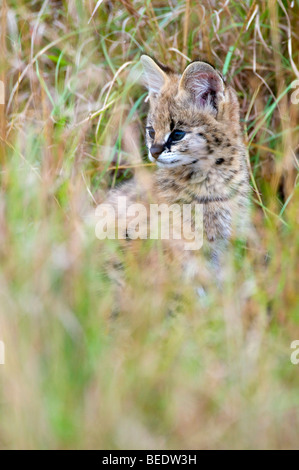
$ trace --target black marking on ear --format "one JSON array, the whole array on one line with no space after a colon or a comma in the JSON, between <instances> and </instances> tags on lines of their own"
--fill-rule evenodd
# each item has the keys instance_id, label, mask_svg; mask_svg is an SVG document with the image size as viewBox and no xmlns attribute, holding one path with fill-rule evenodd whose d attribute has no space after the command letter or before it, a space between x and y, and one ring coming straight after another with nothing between
<instances>
[{"instance_id":1,"label":"black marking on ear","mask_svg":"<svg viewBox=\"0 0 299 470\"><path fill-rule=\"evenodd\" d=\"M155 62L158 67L160 67L163 72L168 74L169 73L174 73L173 69L163 64L156 59L152 56L148 54L142 54L149 57Z\"/></svg>"},{"instance_id":2,"label":"black marking on ear","mask_svg":"<svg viewBox=\"0 0 299 470\"><path fill-rule=\"evenodd\" d=\"M220 159L217 159L215 163L217 164L215 165L222 165L220 164L224 163L225 160L222 158L218 158Z\"/></svg>"}]
</instances>

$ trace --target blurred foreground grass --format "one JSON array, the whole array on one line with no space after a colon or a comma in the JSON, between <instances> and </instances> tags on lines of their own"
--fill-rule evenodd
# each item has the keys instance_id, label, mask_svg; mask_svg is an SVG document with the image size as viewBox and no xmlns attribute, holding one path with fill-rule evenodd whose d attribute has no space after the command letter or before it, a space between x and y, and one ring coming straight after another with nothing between
<instances>
[{"instance_id":1,"label":"blurred foreground grass","mask_svg":"<svg viewBox=\"0 0 299 470\"><path fill-rule=\"evenodd\" d=\"M5 114L1 106L0 135L1 178L0 199L0 337L6 345L6 365L0 367L0 448L192 449L197 448L299 448L299 366L290 364L291 342L299 338L299 217L298 156L299 106L291 102L292 82L299 77L299 1L291 1L129 1L47 0L24 1L2 0L0 72L6 91ZM113 316L117 288L105 271L106 262L119 248L115 242L100 242L82 220L92 207L103 200L109 188L130 177L147 160L144 146L145 90L135 83L131 73L143 51L180 70L194 58L206 59L221 69L238 92L252 171L253 199L253 219L259 238L258 247L233 247L231 272L222 292L212 292L203 304L195 297L193 285L183 288L178 274L169 270L158 247L145 244L136 254L121 254L129 285L119 302L119 315ZM173 314L172 303L175 295L181 298Z\"/></svg>"}]
</instances>

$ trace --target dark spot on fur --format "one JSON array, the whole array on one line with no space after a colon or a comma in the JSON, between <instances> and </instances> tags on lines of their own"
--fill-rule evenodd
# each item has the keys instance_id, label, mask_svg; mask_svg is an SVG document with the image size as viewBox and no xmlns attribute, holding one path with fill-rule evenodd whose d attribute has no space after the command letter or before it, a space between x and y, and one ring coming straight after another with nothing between
<instances>
[{"instance_id":1,"label":"dark spot on fur","mask_svg":"<svg viewBox=\"0 0 299 470\"><path fill-rule=\"evenodd\" d=\"M176 127L179 128L184 128L182 129L188 128L190 127L192 123L188 123L188 124L185 122L179 120L178 122L177 120Z\"/></svg>"},{"instance_id":2,"label":"dark spot on fur","mask_svg":"<svg viewBox=\"0 0 299 470\"><path fill-rule=\"evenodd\" d=\"M228 183L232 180L234 176L233 174L230 174L224 177L223 178L226 183Z\"/></svg>"},{"instance_id":3,"label":"dark spot on fur","mask_svg":"<svg viewBox=\"0 0 299 470\"><path fill-rule=\"evenodd\" d=\"M161 183L165 188L177 190L179 189L177 185L174 180L168 179L163 179L161 182Z\"/></svg>"},{"instance_id":4,"label":"dark spot on fur","mask_svg":"<svg viewBox=\"0 0 299 470\"><path fill-rule=\"evenodd\" d=\"M225 160L222 158L218 158L220 159L217 159L215 163L217 164L215 165L222 165L220 164L224 163Z\"/></svg>"}]
</instances>

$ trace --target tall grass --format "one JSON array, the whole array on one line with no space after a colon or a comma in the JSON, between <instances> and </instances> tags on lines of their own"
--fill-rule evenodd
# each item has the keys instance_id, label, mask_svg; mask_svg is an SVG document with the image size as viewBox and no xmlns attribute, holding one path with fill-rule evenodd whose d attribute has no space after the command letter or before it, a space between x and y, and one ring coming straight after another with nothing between
<instances>
[{"instance_id":1,"label":"tall grass","mask_svg":"<svg viewBox=\"0 0 299 470\"><path fill-rule=\"evenodd\" d=\"M0 339L6 343L6 365L0 367L0 448L107 448L111 449L278 448L299 448L299 367L290 363L290 343L299 337L299 242L298 229L299 213L298 162L299 106L291 102L291 83L299 77L299 1L161 1L2 0L0 30L0 74L6 88L6 105L1 107L0 124L1 179L0 202ZM193 286L183 286L178 274L168 269L159 247L144 245L133 254L121 252L115 242L100 242L83 219L89 210L104 199L108 189L129 178L143 166L148 166L144 144L145 90L133 80L134 69L143 51L181 71L191 59L207 59L222 71L238 93L253 188L252 216L258 240L254 245L232 247L232 269L221 292L211 292L205 301L198 302ZM117 286L107 275L106 264L117 251L127 276L127 289L119 298Z\"/></svg>"}]
</instances>

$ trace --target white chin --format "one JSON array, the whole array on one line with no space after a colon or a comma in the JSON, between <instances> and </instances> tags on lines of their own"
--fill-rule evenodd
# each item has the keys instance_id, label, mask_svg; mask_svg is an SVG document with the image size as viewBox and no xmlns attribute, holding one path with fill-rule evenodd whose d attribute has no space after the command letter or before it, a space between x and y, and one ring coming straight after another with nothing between
<instances>
[{"instance_id":1,"label":"white chin","mask_svg":"<svg viewBox=\"0 0 299 470\"><path fill-rule=\"evenodd\" d=\"M176 167L181 165L181 160L178 158L174 157L170 158L166 158L162 156L161 156L157 159L156 159L152 156L150 152L149 152L148 156L149 160L153 163L156 163L158 167L162 168L163 167Z\"/></svg>"},{"instance_id":2,"label":"white chin","mask_svg":"<svg viewBox=\"0 0 299 470\"><path fill-rule=\"evenodd\" d=\"M175 158L171 159L167 159L163 160L164 159L158 159L156 162L159 168L160 167L176 167L181 165L181 161Z\"/></svg>"}]
</instances>

